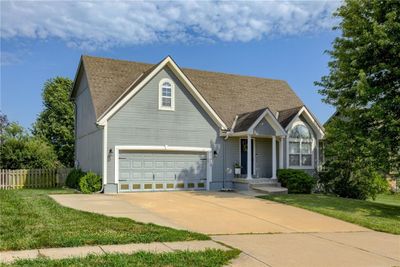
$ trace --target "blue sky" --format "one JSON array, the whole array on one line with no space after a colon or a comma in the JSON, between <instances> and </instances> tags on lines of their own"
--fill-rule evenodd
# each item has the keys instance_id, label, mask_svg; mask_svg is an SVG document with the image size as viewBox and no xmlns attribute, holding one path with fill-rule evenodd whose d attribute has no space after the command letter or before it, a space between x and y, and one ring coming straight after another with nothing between
<instances>
[{"instance_id":1,"label":"blue sky","mask_svg":"<svg viewBox=\"0 0 400 267\"><path fill-rule=\"evenodd\" d=\"M12 121L16 121L29 128L42 108L41 93L44 82L51 77L64 76L73 79L81 53L85 54L152 63L158 62L167 55L171 55L180 66L215 71L286 80L294 90L319 119L322 123L334 112L333 108L321 102L321 97L313 83L328 73L327 64L330 58L323 52L331 47L331 43L338 34L330 29L338 22L331 18L332 11L341 3L333 1L326 2L296 1L277 2L273 1L263 2L135 2L109 1L107 2L83 2L84 6L75 2L1 2L1 109ZM55 10L65 10L63 15L53 15Z\"/></svg>"}]
</instances>

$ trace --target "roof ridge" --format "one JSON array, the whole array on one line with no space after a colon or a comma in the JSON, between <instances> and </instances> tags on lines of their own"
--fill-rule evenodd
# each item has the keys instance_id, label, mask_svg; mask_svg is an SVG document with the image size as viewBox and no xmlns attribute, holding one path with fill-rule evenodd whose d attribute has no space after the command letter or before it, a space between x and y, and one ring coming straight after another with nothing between
<instances>
[{"instance_id":1,"label":"roof ridge","mask_svg":"<svg viewBox=\"0 0 400 267\"><path fill-rule=\"evenodd\" d=\"M83 55L82 53L81 57L84 58L88 58L99 59L112 61L117 62L121 62L132 63L148 65L156 65L160 63L151 63L145 62L135 61L120 59L111 58L107 57L103 57L88 55Z\"/></svg>"},{"instance_id":2,"label":"roof ridge","mask_svg":"<svg viewBox=\"0 0 400 267\"><path fill-rule=\"evenodd\" d=\"M282 82L287 83L285 80L281 79L268 78L249 75L244 75L232 73L223 72L219 71L215 71L199 69L184 67L179 66L183 71L187 70L190 71L203 72L217 74L221 75L226 75L240 77L246 77L254 79L267 80L274 81L278 81ZM152 63L136 61L120 59L116 59L107 57L101 57L97 56L85 55L81 54L82 58L90 58L107 60L117 62L122 62L139 64L154 65L152 66L159 64L162 60L161 61L156 63ZM164 59L169 56L167 56L162 59Z\"/></svg>"}]
</instances>

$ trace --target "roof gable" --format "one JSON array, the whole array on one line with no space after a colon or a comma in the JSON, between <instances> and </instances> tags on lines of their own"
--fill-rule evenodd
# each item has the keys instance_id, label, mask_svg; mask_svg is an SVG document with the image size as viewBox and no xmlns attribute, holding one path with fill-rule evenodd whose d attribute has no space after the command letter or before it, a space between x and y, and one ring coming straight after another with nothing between
<instances>
[{"instance_id":1,"label":"roof gable","mask_svg":"<svg viewBox=\"0 0 400 267\"><path fill-rule=\"evenodd\" d=\"M274 113L280 110L301 106L304 104L291 89L285 81L260 78L182 68L177 71L182 72L187 84L195 89L198 94L198 98L204 99L209 107L224 124L230 126L235 119L236 114L246 113L267 107ZM151 64L119 60L110 59L87 56L82 56L81 62L87 73L89 85L97 118L99 119L136 86L155 70L160 63L156 64Z\"/></svg>"}]
</instances>

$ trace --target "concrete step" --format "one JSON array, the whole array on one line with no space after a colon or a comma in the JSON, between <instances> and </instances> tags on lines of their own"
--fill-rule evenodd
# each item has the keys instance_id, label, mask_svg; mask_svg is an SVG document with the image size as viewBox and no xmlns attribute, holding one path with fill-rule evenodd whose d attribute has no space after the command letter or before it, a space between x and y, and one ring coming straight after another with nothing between
<instances>
[{"instance_id":1,"label":"concrete step","mask_svg":"<svg viewBox=\"0 0 400 267\"><path fill-rule=\"evenodd\" d=\"M281 183L277 182L270 182L266 183L262 183L254 184L250 184L251 189L253 187L281 187Z\"/></svg>"},{"instance_id":2,"label":"concrete step","mask_svg":"<svg viewBox=\"0 0 400 267\"><path fill-rule=\"evenodd\" d=\"M288 193L288 189L283 187L271 186L260 186L256 185L258 186L251 186L251 189L257 192L268 194L286 194Z\"/></svg>"}]
</instances>

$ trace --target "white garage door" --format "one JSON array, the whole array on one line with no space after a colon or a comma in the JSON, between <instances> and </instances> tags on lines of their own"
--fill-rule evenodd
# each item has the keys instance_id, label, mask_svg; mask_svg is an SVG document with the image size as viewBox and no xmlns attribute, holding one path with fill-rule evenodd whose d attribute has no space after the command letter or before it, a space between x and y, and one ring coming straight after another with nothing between
<instances>
[{"instance_id":1,"label":"white garage door","mask_svg":"<svg viewBox=\"0 0 400 267\"><path fill-rule=\"evenodd\" d=\"M183 152L132 152L120 151L119 156L119 192L140 191L152 191L175 190L206 190L206 180L207 158L205 153Z\"/></svg>"}]
</instances>

